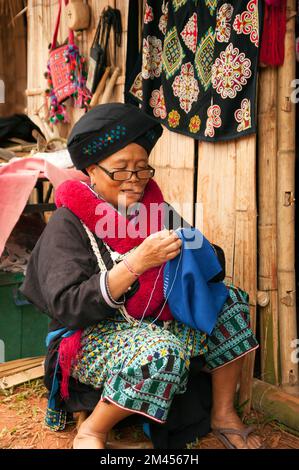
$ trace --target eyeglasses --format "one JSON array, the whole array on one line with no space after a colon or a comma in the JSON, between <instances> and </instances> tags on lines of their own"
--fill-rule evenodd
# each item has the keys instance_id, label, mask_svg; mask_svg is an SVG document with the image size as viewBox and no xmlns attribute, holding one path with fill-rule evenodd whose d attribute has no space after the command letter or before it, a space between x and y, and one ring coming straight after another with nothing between
<instances>
[{"instance_id":1,"label":"eyeglasses","mask_svg":"<svg viewBox=\"0 0 299 470\"><path fill-rule=\"evenodd\" d=\"M117 181L123 181L130 180L133 174L137 174L135 175L140 179L148 179L153 177L155 173L155 169L150 166L149 165L146 169L132 170L118 170L111 172L109 171L105 168L98 164L96 164L99 168L103 170L112 180Z\"/></svg>"}]
</instances>

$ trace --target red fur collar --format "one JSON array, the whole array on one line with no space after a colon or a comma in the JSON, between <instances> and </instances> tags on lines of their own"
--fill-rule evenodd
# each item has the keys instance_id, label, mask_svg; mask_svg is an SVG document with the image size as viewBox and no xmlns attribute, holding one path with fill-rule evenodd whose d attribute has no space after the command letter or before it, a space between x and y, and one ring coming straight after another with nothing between
<instances>
[{"instance_id":1,"label":"red fur collar","mask_svg":"<svg viewBox=\"0 0 299 470\"><path fill-rule=\"evenodd\" d=\"M99 198L83 183L75 180L70 180L63 183L56 189L56 203L57 207L66 207L72 211L79 219L83 221L88 228L105 242L110 247L115 251L122 254L141 244L145 237L154 232L163 228L164 212L160 211L156 227L150 224L150 204L154 203L159 204L164 202L162 193L156 182L150 180L145 189L141 202L145 206L147 222L146 227L146 232L143 237L140 236L133 238L129 236L130 230L134 230L134 224L133 220L130 221L120 214L109 204L105 201ZM140 286L138 292L125 303L129 314L136 318L141 318L147 305L148 300L159 272L159 268L152 268L139 277ZM163 288L163 269L162 269L154 291L154 294L144 316L156 316L160 311L164 301ZM109 221L113 220L115 228L115 235L108 236L101 233L101 228L105 227L102 223L104 218ZM166 305L158 319L167 320L172 318L168 305ZM119 233L126 234L126 236L118 237Z\"/></svg>"}]
</instances>

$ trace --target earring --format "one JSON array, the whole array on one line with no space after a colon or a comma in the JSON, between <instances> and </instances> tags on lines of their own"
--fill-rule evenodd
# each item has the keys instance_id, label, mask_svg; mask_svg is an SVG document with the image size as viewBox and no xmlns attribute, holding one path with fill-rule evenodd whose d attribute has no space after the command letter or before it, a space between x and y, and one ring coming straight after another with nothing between
<instances>
[{"instance_id":1,"label":"earring","mask_svg":"<svg viewBox=\"0 0 299 470\"><path fill-rule=\"evenodd\" d=\"M96 185L95 183L91 183L91 189L96 190L94 189Z\"/></svg>"}]
</instances>

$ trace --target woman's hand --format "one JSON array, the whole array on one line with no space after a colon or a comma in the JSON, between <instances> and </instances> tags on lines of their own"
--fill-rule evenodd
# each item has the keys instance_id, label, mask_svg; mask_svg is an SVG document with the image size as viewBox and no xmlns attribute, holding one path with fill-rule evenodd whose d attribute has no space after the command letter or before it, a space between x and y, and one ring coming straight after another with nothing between
<instances>
[{"instance_id":1,"label":"woman's hand","mask_svg":"<svg viewBox=\"0 0 299 470\"><path fill-rule=\"evenodd\" d=\"M182 241L174 231L165 229L150 235L138 246L134 252L128 255L127 259L137 272L141 274L151 268L159 266L168 261L176 257L180 252Z\"/></svg>"}]
</instances>

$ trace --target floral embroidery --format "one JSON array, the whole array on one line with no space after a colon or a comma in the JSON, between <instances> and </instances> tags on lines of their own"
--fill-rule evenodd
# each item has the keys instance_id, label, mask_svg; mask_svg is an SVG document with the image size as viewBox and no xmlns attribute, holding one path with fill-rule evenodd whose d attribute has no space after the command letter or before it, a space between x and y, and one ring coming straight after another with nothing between
<instances>
[{"instance_id":1,"label":"floral embroidery","mask_svg":"<svg viewBox=\"0 0 299 470\"><path fill-rule=\"evenodd\" d=\"M233 13L233 7L231 4L225 3L219 9L217 13L216 26L216 37L218 42L228 42L230 38L231 32L231 20Z\"/></svg>"},{"instance_id":2,"label":"floral embroidery","mask_svg":"<svg viewBox=\"0 0 299 470\"><path fill-rule=\"evenodd\" d=\"M161 17L160 18L158 26L160 30L163 34L165 37L167 25L168 19L168 2L165 2L165 0L163 0L163 3L161 7L162 13L163 13Z\"/></svg>"},{"instance_id":3,"label":"floral embroidery","mask_svg":"<svg viewBox=\"0 0 299 470\"><path fill-rule=\"evenodd\" d=\"M146 22L143 29L143 41L144 49L141 53L140 66L129 80L130 95L138 102L142 104L142 110L172 130L203 141L220 141L241 136L256 129L255 109L258 54L262 6L263 0L144 0L146 15Z\"/></svg>"},{"instance_id":4,"label":"floral embroidery","mask_svg":"<svg viewBox=\"0 0 299 470\"><path fill-rule=\"evenodd\" d=\"M168 79L180 68L182 61L185 56L181 45L179 39L177 32L176 27L169 30L165 38L162 56L163 68L165 70L166 78Z\"/></svg>"},{"instance_id":5,"label":"floral embroidery","mask_svg":"<svg viewBox=\"0 0 299 470\"><path fill-rule=\"evenodd\" d=\"M222 122L221 117L220 119L221 110L219 106L217 105L212 105L208 108L207 113L208 118L206 122L205 136L214 137L215 133L215 132L214 128L218 128L221 126Z\"/></svg>"},{"instance_id":6,"label":"floral embroidery","mask_svg":"<svg viewBox=\"0 0 299 470\"><path fill-rule=\"evenodd\" d=\"M219 0L205 0L205 3L208 8L211 15L213 15L214 12L217 6L217 1Z\"/></svg>"},{"instance_id":7,"label":"floral embroidery","mask_svg":"<svg viewBox=\"0 0 299 470\"><path fill-rule=\"evenodd\" d=\"M192 64L189 62L182 65L180 75L176 76L172 85L174 96L179 98L180 106L187 114L191 109L192 103L198 100L199 90L198 83L194 76L194 69Z\"/></svg>"},{"instance_id":8,"label":"floral embroidery","mask_svg":"<svg viewBox=\"0 0 299 470\"><path fill-rule=\"evenodd\" d=\"M212 68L212 84L214 89L220 94L223 99L228 98L236 98L237 92L241 91L243 86L247 84L247 80L251 77L251 63L250 59L246 58L244 52L240 53L238 48L234 48L231 42L226 48L226 50L221 52L219 57L216 60Z\"/></svg>"},{"instance_id":9,"label":"floral embroidery","mask_svg":"<svg viewBox=\"0 0 299 470\"><path fill-rule=\"evenodd\" d=\"M160 350L160 354L162 358L163 357L167 355L168 353L167 349L165 348L164 348Z\"/></svg>"},{"instance_id":10,"label":"floral embroidery","mask_svg":"<svg viewBox=\"0 0 299 470\"><path fill-rule=\"evenodd\" d=\"M164 97L162 85L161 85L159 90L157 89L152 91L150 101L149 100L150 105L153 109L153 113L155 117L163 119L165 119L167 115L167 111L166 110Z\"/></svg>"},{"instance_id":11,"label":"floral embroidery","mask_svg":"<svg viewBox=\"0 0 299 470\"><path fill-rule=\"evenodd\" d=\"M181 33L181 35L186 46L194 53L196 52L197 40L198 33L197 22L197 15L195 12L189 19Z\"/></svg>"},{"instance_id":12,"label":"floral embroidery","mask_svg":"<svg viewBox=\"0 0 299 470\"><path fill-rule=\"evenodd\" d=\"M175 128L179 125L180 117L180 115L176 110L172 110L168 115L168 122L170 127Z\"/></svg>"},{"instance_id":13,"label":"floral embroidery","mask_svg":"<svg viewBox=\"0 0 299 470\"><path fill-rule=\"evenodd\" d=\"M136 77L129 91L130 91L130 93L138 99L142 101L143 97L142 84L142 76L141 71Z\"/></svg>"},{"instance_id":14,"label":"floral embroidery","mask_svg":"<svg viewBox=\"0 0 299 470\"><path fill-rule=\"evenodd\" d=\"M144 17L144 23L147 24L153 21L154 17L153 10L151 6L150 7L146 1Z\"/></svg>"},{"instance_id":15,"label":"floral embroidery","mask_svg":"<svg viewBox=\"0 0 299 470\"><path fill-rule=\"evenodd\" d=\"M251 101L246 98L242 100L241 104L241 108L236 110L234 114L235 119L239 124L236 131L241 132L251 128L251 109L250 102Z\"/></svg>"},{"instance_id":16,"label":"floral embroidery","mask_svg":"<svg viewBox=\"0 0 299 470\"><path fill-rule=\"evenodd\" d=\"M244 34L250 36L250 40L257 48L259 44L259 28L258 13L257 0L250 0L247 6L247 10L240 15L236 15L233 25L234 30L239 34Z\"/></svg>"},{"instance_id":17,"label":"floral embroidery","mask_svg":"<svg viewBox=\"0 0 299 470\"><path fill-rule=\"evenodd\" d=\"M116 141L120 140L122 136L126 136L126 128L127 127L118 125L116 128L111 130L103 135L98 137L92 141L88 143L88 145L84 147L83 148L83 153L86 154L91 155L102 149L110 144L112 144Z\"/></svg>"},{"instance_id":18,"label":"floral embroidery","mask_svg":"<svg viewBox=\"0 0 299 470\"><path fill-rule=\"evenodd\" d=\"M199 131L201 125L201 121L198 115L194 115L190 120L189 124L189 128L190 132L195 133Z\"/></svg>"},{"instance_id":19,"label":"floral embroidery","mask_svg":"<svg viewBox=\"0 0 299 470\"><path fill-rule=\"evenodd\" d=\"M143 49L142 72L142 78L146 79L150 78L153 79L160 76L162 69L162 61L161 57L162 55L162 41L154 36L147 36L143 41Z\"/></svg>"},{"instance_id":20,"label":"floral embroidery","mask_svg":"<svg viewBox=\"0 0 299 470\"><path fill-rule=\"evenodd\" d=\"M187 0L172 0L173 4L174 11L177 12L179 8L187 3Z\"/></svg>"},{"instance_id":21,"label":"floral embroidery","mask_svg":"<svg viewBox=\"0 0 299 470\"><path fill-rule=\"evenodd\" d=\"M198 76L203 87L205 91L210 87L211 83L211 74L214 56L215 32L211 26L206 33L202 38L197 48L195 59L195 65Z\"/></svg>"}]
</instances>

